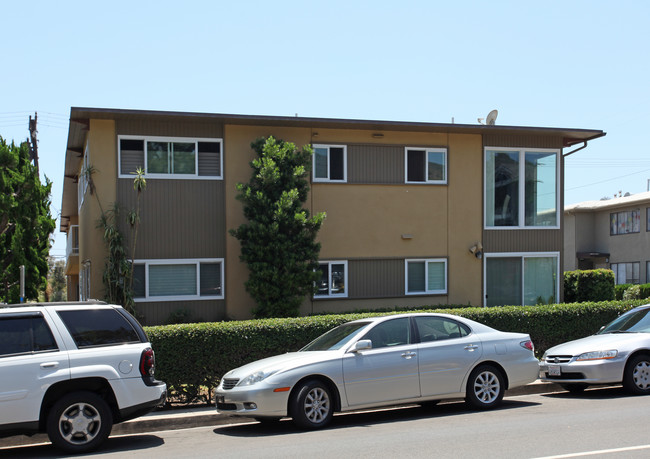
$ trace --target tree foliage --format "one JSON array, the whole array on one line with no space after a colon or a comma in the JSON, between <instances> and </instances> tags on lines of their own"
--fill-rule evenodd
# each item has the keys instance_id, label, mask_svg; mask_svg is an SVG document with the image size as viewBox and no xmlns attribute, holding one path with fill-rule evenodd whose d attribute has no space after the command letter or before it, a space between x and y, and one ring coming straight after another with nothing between
<instances>
[{"instance_id":1,"label":"tree foliage","mask_svg":"<svg viewBox=\"0 0 650 459\"><path fill-rule=\"evenodd\" d=\"M248 222L229 232L241 242L241 260L247 264L249 269L249 278L245 284L246 289L257 303L253 313L256 317L289 317L298 315L300 305L306 296L314 293L314 283L318 278L317 270L320 245L315 240L325 216L322 212L312 217L303 206L309 191L308 175L311 168L312 149L306 145L300 152L294 144L270 138L259 139L250 145L259 156L251 162L253 173L249 183L236 185L239 192L238 199L244 203L244 214Z\"/></svg>"},{"instance_id":2,"label":"tree foliage","mask_svg":"<svg viewBox=\"0 0 650 459\"><path fill-rule=\"evenodd\" d=\"M17 147L12 141L10 145L0 136L0 300L9 303L16 303L20 301L20 266L25 265L25 299L37 299L39 291L44 288L48 271L47 259L50 246L50 236L55 228L55 220L51 217L49 208L52 183L46 177L46 183L42 185L36 169L29 159L29 147L26 142Z\"/></svg>"}]
</instances>

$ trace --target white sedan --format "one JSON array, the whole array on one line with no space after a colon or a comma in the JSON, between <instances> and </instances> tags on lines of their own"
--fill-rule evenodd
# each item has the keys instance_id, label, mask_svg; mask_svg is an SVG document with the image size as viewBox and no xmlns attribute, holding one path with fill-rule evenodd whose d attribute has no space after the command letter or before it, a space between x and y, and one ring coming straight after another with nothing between
<instances>
[{"instance_id":1,"label":"white sedan","mask_svg":"<svg viewBox=\"0 0 650 459\"><path fill-rule=\"evenodd\" d=\"M329 331L299 351L263 359L230 371L224 376L215 392L217 409L222 414L251 417L264 421L290 416L302 428L313 429L323 427L329 423L334 412L396 404L433 402L451 398L465 397L468 403L479 409L492 408L500 402L506 389L527 384L537 379L539 368L530 337L526 334L501 332L471 320L452 315L419 313L362 319L344 324Z\"/></svg>"}]
</instances>

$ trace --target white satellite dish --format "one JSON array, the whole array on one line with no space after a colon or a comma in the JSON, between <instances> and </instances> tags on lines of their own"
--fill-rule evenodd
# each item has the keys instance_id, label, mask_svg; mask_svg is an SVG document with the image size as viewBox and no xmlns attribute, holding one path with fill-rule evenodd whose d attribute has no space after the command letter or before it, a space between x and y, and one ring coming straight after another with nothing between
<instances>
[{"instance_id":1,"label":"white satellite dish","mask_svg":"<svg viewBox=\"0 0 650 459\"><path fill-rule=\"evenodd\" d=\"M487 125L494 125L498 114L498 112L495 108L495 110L493 110L487 115L486 122Z\"/></svg>"}]
</instances>

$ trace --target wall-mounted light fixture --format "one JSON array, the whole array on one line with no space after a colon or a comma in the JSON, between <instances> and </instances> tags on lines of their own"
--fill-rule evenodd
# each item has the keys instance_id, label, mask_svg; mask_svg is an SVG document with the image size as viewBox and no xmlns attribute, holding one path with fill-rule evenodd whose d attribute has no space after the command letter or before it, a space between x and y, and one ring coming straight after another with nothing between
<instances>
[{"instance_id":1,"label":"wall-mounted light fixture","mask_svg":"<svg viewBox=\"0 0 650 459\"><path fill-rule=\"evenodd\" d=\"M477 242L477 243L469 248L469 252L474 255L477 259L481 259L483 254L483 248L480 242Z\"/></svg>"},{"instance_id":2,"label":"wall-mounted light fixture","mask_svg":"<svg viewBox=\"0 0 650 459\"><path fill-rule=\"evenodd\" d=\"M411 234L401 234L401 238L404 240L409 240L413 238L413 235Z\"/></svg>"}]
</instances>

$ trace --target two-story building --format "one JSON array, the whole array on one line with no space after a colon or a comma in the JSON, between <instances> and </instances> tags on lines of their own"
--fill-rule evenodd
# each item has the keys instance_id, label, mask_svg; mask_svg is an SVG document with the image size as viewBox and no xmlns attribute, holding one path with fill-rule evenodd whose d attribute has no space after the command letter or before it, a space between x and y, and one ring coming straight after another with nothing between
<instances>
[{"instance_id":1,"label":"two-story building","mask_svg":"<svg viewBox=\"0 0 650 459\"><path fill-rule=\"evenodd\" d=\"M587 201L567 206L564 211L565 249L565 270L605 268L613 270L617 284L631 283L636 284L650 282L650 191L632 195L597 201Z\"/></svg>"},{"instance_id":2,"label":"two-story building","mask_svg":"<svg viewBox=\"0 0 650 459\"><path fill-rule=\"evenodd\" d=\"M255 116L85 108L72 108L66 155L61 227L71 244L78 240L78 249L69 251L67 270L70 293L78 291L80 298L103 298L102 274L107 253L97 223L102 213L116 203L128 210L136 206L132 172L143 167L148 184L140 199L141 222L138 232L134 273L136 305L146 324L162 324L173 311L188 309L196 320L249 319L254 304L243 286L249 272L240 259L240 243L227 232L244 222L241 202L236 199L236 184L251 179L252 141L266 135L314 148L310 194L306 206L312 215L323 210L328 215L318 235L323 280L313 298L306 298L300 312L304 314L390 307L445 304L518 305L561 300L560 282L563 265L563 157L606 133L598 130L265 116ZM128 241L129 229L124 221L120 225Z\"/></svg>"}]
</instances>

